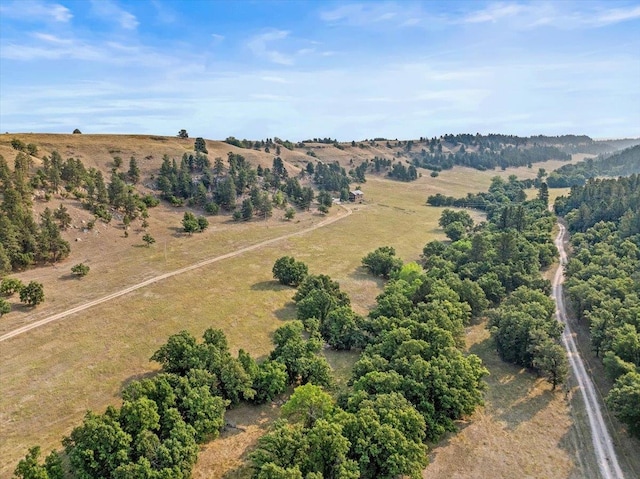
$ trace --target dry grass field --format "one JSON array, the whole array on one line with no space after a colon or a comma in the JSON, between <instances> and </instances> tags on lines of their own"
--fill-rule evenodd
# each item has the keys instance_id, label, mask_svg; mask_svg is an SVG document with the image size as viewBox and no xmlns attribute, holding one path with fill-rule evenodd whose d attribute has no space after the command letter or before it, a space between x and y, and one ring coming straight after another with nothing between
<instances>
[{"instance_id":1,"label":"dry grass field","mask_svg":"<svg viewBox=\"0 0 640 479\"><path fill-rule=\"evenodd\" d=\"M538 166L495 172L456 168L432 179L428 174L409 184L372 177L362 186L367 198L364 204L352 206L352 214L332 224L157 283L0 343L0 477L7 477L30 446L39 443L45 452L60 447L60 439L79 423L87 409L101 412L108 404L119 404L121 386L158 368L147 359L172 334L185 329L199 337L207 327L223 328L234 351L241 348L260 358L271 350L270 335L279 325L295 316L291 288L281 286L271 279L272 262L286 254L308 263L311 273L324 273L339 281L360 314L370 309L383 283L367 275L359 265L363 255L381 245L392 245L405 261L417 260L426 241L443 237L437 225L441 209L425 206L426 196L440 192L455 196L486 189L493 175L535 177ZM152 210L149 230L158 242L149 248L142 246L141 231L135 230L126 239L119 224L97 225L95 231L84 232L82 221L89 221L89 214L68 200L75 227L65 234L72 243L72 256L55 266L35 269L14 275L24 281L35 279L44 283L46 302L34 310L19 307L0 320L1 333L166 272L266 240L309 228L325 219L314 213L299 213L293 222L282 221L282 213L276 211L272 220L235 224L226 216L213 217L208 231L188 237L178 231L183 210L162 206ZM571 439L571 416L561 393L552 394L546 384L496 359L482 324L469 328L469 349L484 358L491 372L486 408L472 416L460 435L449 438L435 448L426 477L488 477L476 472L500 470L503 477L576 477L585 470L578 453L586 446ZM43 152L59 149L63 156L80 157L86 164L108 172L113 155L142 157L143 184L149 182L151 170L159 167L163 150L178 158L193 145L193 141L158 137L79 135L18 135L23 141L37 143ZM218 440L204 446L194 473L195 478L247 477L243 457L277 413L277 406L268 405L258 408L243 406L228 412L228 419L246 431L230 429ZM211 159L235 150L268 167L273 156L216 142L207 142ZM356 354L326 352L338 375L338 386L344 385ZM306 154L283 150L283 157L293 172L310 159ZM70 266L82 261L92 268L88 276L80 280L70 277ZM350 147L343 151L330 147L344 164L362 150ZM11 161L10 136L1 135L0 153ZM317 156L334 154L321 145ZM329 216L345 214L335 206ZM555 166L549 161L543 165L550 172ZM49 204L56 208L57 198Z\"/></svg>"}]
</instances>

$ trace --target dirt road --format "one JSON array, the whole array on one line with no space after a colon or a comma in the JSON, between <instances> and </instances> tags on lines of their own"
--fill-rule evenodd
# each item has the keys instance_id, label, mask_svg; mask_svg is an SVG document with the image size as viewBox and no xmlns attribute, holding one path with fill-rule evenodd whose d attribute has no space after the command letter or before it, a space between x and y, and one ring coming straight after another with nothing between
<instances>
[{"instance_id":1,"label":"dirt road","mask_svg":"<svg viewBox=\"0 0 640 479\"><path fill-rule=\"evenodd\" d=\"M353 211L346 206L340 205L346 213L334 217L328 218L306 229L260 242L253 245L236 250L229 253L198 262L186 267L157 276L115 292L101 298L87 302L65 311L58 313L28 324L0 336L0 342L4 341L44 325L64 318L71 315L85 310L97 305L114 299L144 287L174 276L184 273L233 257L273 244L286 239L304 234L329 225L350 215Z\"/></svg>"},{"instance_id":2,"label":"dirt road","mask_svg":"<svg viewBox=\"0 0 640 479\"><path fill-rule=\"evenodd\" d=\"M555 243L560 255L560 266L557 271L553 283L553 295L556 302L556 318L565 325L562 339L566 349L573 374L579 385L589 422L594 450L602 479L623 479L623 474L619 464L611 438L603 418L601 410L592 380L586 370L578 349L568 322L563 295L563 283L564 279L563 268L567 261L567 256L564 248L567 232L564 225L558 223L560 229Z\"/></svg>"}]
</instances>

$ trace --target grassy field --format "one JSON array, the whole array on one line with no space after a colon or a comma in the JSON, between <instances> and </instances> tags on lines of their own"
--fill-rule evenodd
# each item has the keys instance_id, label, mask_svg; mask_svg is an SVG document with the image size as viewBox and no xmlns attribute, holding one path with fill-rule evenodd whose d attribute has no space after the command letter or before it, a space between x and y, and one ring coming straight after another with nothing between
<instances>
[{"instance_id":1,"label":"grassy field","mask_svg":"<svg viewBox=\"0 0 640 479\"><path fill-rule=\"evenodd\" d=\"M130 294L3 342L0 348L1 379L0 404L0 477L7 477L30 446L39 443L45 452L60 447L60 439L79 423L87 408L101 413L108 404L119 404L121 386L158 368L147 359L171 335L185 328L199 337L207 327L223 328L234 351L242 348L261 358L271 349L270 336L274 329L295 315L291 298L294 290L279 285L271 279L271 268L276 258L286 254L308 263L311 272L331 275L351 297L355 310L364 314L372 306L383 282L367 275L359 265L363 255L381 245L392 245L405 261L417 260L426 241L443 237L437 225L441 209L425 206L426 196L439 192L455 196L486 189L492 176L536 177L537 167L488 172L459 168L443 172L435 179L427 175L412 183L399 183L372 177L363 186L367 202L354 206L352 215L334 224L146 287ZM164 272L317 224L323 218L314 214L301 214L292 222L282 221L279 212L270 221L230 224L227 217L215 217L206 233L187 238L177 230L183 210L161 207L152 211L150 230L158 242L149 249L142 246L140 230L125 238L119 225L97 226L97 231L83 231L82 224L91 217L78 206L71 211L77 228L66 234L73 243L71 257L57 266L35 269L16 275L24 281L35 279L44 283L47 301L35 310L20 307L0 321L1 333ZM526 373L515 373L491 356L482 325L470 330L470 347L484 358L492 372L485 414L493 414L491 407L507 411L534 393L536 414L529 414L522 408L521 426L535 422L540 429L557 427L565 404ZM228 413L228 418L246 431L231 429L221 439L203 447L194 475L198 478L243 477L242 458L278 410L269 404L261 408L241 407ZM136 137L108 138L115 146L95 146L103 139L84 136L83 159L104 169L114 151L125 158L133 154L150 157L147 171L158 162L161 149L154 150L149 142L161 143L179 155L193 142L174 139L163 141ZM517 475L518 470L538 471L533 464L546 454L548 470L572 470L571 453L548 441L534 442L525 455L508 446L515 429L506 429L502 432L504 450L514 458L503 471ZM494 431L477 416L462 434L439 446L428 477L449 477L437 473L452 446L472 427L486 429L488 439ZM345 382L356 355L327 352L330 363L336 368L340 385ZM70 277L70 266L82 260L91 266L91 273L81 281ZM234 149L226 144L208 143L212 158ZM518 388L500 387L502 374L513 374ZM304 160L301 153L285 152L292 168ZM262 153L239 150L268 165ZM40 144L50 150L60 138L44 139ZM79 146L75 142L63 155L78 154ZM0 154L9 140L3 137L0 142ZM543 165L549 171L555 166L549 161ZM334 207L330 215L340 214Z\"/></svg>"}]
</instances>

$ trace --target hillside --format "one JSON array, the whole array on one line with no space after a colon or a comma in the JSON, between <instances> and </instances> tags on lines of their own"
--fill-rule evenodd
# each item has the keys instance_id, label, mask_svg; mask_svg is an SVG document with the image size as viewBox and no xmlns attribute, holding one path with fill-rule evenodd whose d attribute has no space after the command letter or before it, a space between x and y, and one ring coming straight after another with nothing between
<instances>
[{"instance_id":1,"label":"hillside","mask_svg":"<svg viewBox=\"0 0 640 479\"><path fill-rule=\"evenodd\" d=\"M538 167L489 171L455 167L434 177L424 173L411 183L399 183L369 169L366 178L364 204L348 206L353 214L347 216L342 208L332 207L326 215L319 212L315 203L309 212L298 208L294 221L283 221L284 210L275 209L272 218L235 222L228 211L208 218L211 226L201 234L183 234L180 221L185 211L203 212L187 206L175 207L164 201L150 211L148 230L158 241L147 249L141 239L145 230L137 221L126 236L121 219L98 225L91 231L85 225L94 217L73 195L53 194L51 201L34 200L35 211L64 204L72 216L72 226L61 234L72 244L69 257L53 266L29 269L14 275L25 283L33 279L45 285L46 302L34 309L14 304L14 311L1 319L1 334L149 279L210 258L228 258L151 285L2 343L3 395L1 407L4 433L1 455L11 459L0 471L5 476L32 444L41 443L44 453L59 445L60 438L79 424L86 409L102 412L107 405L119 404L122 386L157 369L147 359L171 335L185 328L198 337L206 327L223 328L234 354L241 347L259 359L269 352L271 335L281 322L296 317L291 302L292 290L273 283L270 270L275 258L289 253L308 263L312 272L330 274L352 298L353 310L362 315L371 309L384 283L367 275L360 266L361 255L383 244L391 245L405 261L417 260L426 241L444 238L437 222L441 209L423 206L427 196L441 192L460 196L487 189L493 176L535 178ZM1 137L0 151L10 165L17 152L10 146L13 138L38 146L32 172L55 150L65 158L74 157L110 176L115 156L138 158L141 178L135 190L159 194L152 186L166 154L177 159L193 152L194 140L146 136L70 135L9 135ZM203 451L194 477L218 477L238 467L244 450L251 448L274 412L268 408L257 410L238 409L230 412L231 421L248 426L245 434L228 433ZM312 161L337 162L345 169L395 153L406 164L405 143L341 144L337 146L317 141L280 152L286 169L297 176ZM207 140L208 158L226 157L228 152L243 155L252 166L272 167L274 154ZM540 445L522 461L539 464L561 436L547 437L543 427L531 421L525 410L523 420L540 436ZM570 418L561 400L556 398L544 406L546 424L563 423L559 436L569 430ZM326 356L338 375L348 379L354 359L352 353L326 351ZM500 413L514 398L491 395L487 411L494 427L502 428ZM525 392L551 398L544 385L525 374L517 380ZM491 362L491 375L518 375L509 368L492 361L492 352L483 347L483 360ZM92 268L84 279L73 279L69 268L80 260ZM571 469L572 459L564 449L555 451L565 471ZM505 433L500 448L509 449L511 436ZM551 169L564 163L553 161L539 165ZM323 225L326 219L342 218L339 223ZM511 475L507 464L502 477ZM226 447L229 441L235 443L230 452ZM236 257L230 254L252 248ZM300 179L310 185L311 177ZM480 454L497 454L486 450Z\"/></svg>"}]
</instances>

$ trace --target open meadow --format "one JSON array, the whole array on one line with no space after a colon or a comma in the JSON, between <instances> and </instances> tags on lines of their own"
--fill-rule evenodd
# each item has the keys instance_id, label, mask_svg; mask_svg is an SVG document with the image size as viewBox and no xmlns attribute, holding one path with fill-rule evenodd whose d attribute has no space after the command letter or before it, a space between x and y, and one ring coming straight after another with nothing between
<instances>
[{"instance_id":1,"label":"open meadow","mask_svg":"<svg viewBox=\"0 0 640 479\"><path fill-rule=\"evenodd\" d=\"M437 224L442 209L425 206L426 196L437 193L458 196L487 189L493 175L535 178L539 165L550 171L562 162L549 162L531 167L489 172L457 167L432 178L427 173L412 183L401 183L370 175L362 186L366 202L347 206L351 213L335 205L327 216L341 218L336 222L311 230L326 218L316 213L301 213L291 222L284 221L278 209L270 220L232 223L227 216L212 217L209 230L189 237L180 232L181 209L161 206L151 211L150 228L158 243L146 248L135 226L127 239L118 224L97 225L94 231L85 231L82 224L91 216L79 207L72 210L75 227L65 234L73 246L70 257L54 266L29 270L14 276L24 281L36 280L45 284L46 302L34 310L18 307L0 320L0 334L166 272L296 232L301 233L148 286L0 343L1 384L0 399L0 477L8 477L29 447L38 443L47 454L80 422L87 409L102 412L108 404L120 404L120 391L126 382L154 372L157 368L148 358L172 334L185 329L199 338L207 327L223 329L234 353L242 348L260 359L271 350L270 334L286 320L294 318L293 289L279 285L270 274L275 259L287 254L308 264L311 273L331 275L350 296L355 310L364 315L372 305L384 282L365 273L359 261L368 252L383 244L393 246L404 261L418 260L425 242L444 237ZM444 440L432 453L432 463L424 477L481 477L484 471L502 471L492 477L579 477L590 470L579 457L585 445L571 438L571 415L561 392L553 394L547 384L498 360L483 324L469 327L468 350L480 355L491 371L486 407L473 415L461 434ZM278 411L273 404L259 408L244 406L228 412L227 419L246 430L228 430L218 440L204 446L194 473L195 478L246 477L241 460ZM326 351L330 363L335 367L343 385L357 354ZM69 267L81 261L91 266L91 272L83 279L72 278ZM136 138L128 147L117 147L124 155L145 155ZM104 170L108 157L103 150L93 152L101 158L94 164ZM218 142L209 149L222 156L231 147ZM151 152L146 176L158 162L159 150ZM165 140L180 156L181 140ZM460 461L460 453L468 454L471 447L477 460ZM300 156L291 154L287 166L295 169ZM247 150L261 162L266 156Z\"/></svg>"}]
</instances>

